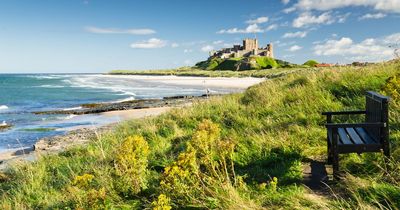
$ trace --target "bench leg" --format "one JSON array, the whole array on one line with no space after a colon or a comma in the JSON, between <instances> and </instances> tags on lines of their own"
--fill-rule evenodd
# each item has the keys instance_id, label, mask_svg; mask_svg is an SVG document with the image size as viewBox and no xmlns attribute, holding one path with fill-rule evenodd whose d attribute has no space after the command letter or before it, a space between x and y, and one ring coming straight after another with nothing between
<instances>
[{"instance_id":1,"label":"bench leg","mask_svg":"<svg viewBox=\"0 0 400 210\"><path fill-rule=\"evenodd\" d=\"M334 179L336 179L340 176L338 176L339 172L339 156L337 151L333 150L332 159L332 163L333 173Z\"/></svg>"},{"instance_id":2,"label":"bench leg","mask_svg":"<svg viewBox=\"0 0 400 210\"><path fill-rule=\"evenodd\" d=\"M339 170L339 156L338 145L337 145L339 140L338 136L338 132L337 128L334 128L332 131L332 149L331 147L332 155L332 163L333 173L334 179L338 179L339 178L338 174Z\"/></svg>"},{"instance_id":3,"label":"bench leg","mask_svg":"<svg viewBox=\"0 0 400 210\"><path fill-rule=\"evenodd\" d=\"M387 158L390 158L390 151L389 146L384 144L383 146L383 150L384 154Z\"/></svg>"},{"instance_id":4,"label":"bench leg","mask_svg":"<svg viewBox=\"0 0 400 210\"><path fill-rule=\"evenodd\" d=\"M328 158L327 163L328 165L332 164L333 159L332 150L332 144L331 146L330 142L328 138L327 145Z\"/></svg>"}]
</instances>

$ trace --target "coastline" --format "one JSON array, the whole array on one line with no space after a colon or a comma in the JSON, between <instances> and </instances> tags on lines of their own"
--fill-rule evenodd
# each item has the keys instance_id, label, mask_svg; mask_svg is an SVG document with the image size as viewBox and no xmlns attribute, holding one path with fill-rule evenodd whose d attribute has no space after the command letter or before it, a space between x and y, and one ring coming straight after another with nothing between
<instances>
[{"instance_id":1,"label":"coastline","mask_svg":"<svg viewBox=\"0 0 400 210\"><path fill-rule=\"evenodd\" d=\"M148 108L128 110L113 111L101 113L100 115L115 117L119 117L121 120L117 123L113 123L101 126L83 126L70 131L64 135L60 135L51 137L47 137L39 140L33 147L8 150L0 153L0 170L4 170L10 163L27 160L30 161L36 160L38 156L61 152L71 147L86 144L97 135L111 131L120 123L122 123L128 120L141 119L148 117L154 117L165 113L175 107L159 107L155 108Z\"/></svg>"},{"instance_id":2,"label":"coastline","mask_svg":"<svg viewBox=\"0 0 400 210\"><path fill-rule=\"evenodd\" d=\"M129 120L139 119L161 115L173 108L178 108L191 105L195 101L199 101L208 100L209 96L218 96L222 94L212 95L204 95L198 96L179 96L165 97L161 99L143 99L111 103L83 104L83 108L77 109L52 110L35 113L36 114L68 114L81 115L94 114L100 116L118 118L117 122L94 126L95 125L87 126L87 125L75 127L63 135L53 136L40 139L31 147L8 150L0 152L0 170L3 170L12 163L20 161L35 161L40 155L54 154L65 150L70 147L86 144L97 135L111 131L120 123ZM264 79L247 77L247 78L196 77L184 76L163 76L143 75L139 76L135 75L101 75L105 77L114 77L118 78L131 79L139 77L145 81L155 83L170 84L186 86L197 86L233 89L232 93L238 92L242 92L251 86L261 83Z\"/></svg>"}]
</instances>

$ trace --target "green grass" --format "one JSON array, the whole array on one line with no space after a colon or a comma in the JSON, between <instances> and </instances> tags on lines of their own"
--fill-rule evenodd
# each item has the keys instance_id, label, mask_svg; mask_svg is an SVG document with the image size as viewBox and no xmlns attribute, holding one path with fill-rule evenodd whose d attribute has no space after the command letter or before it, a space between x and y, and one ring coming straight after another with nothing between
<instances>
[{"instance_id":1,"label":"green grass","mask_svg":"<svg viewBox=\"0 0 400 210\"><path fill-rule=\"evenodd\" d=\"M290 73L308 70L305 68L285 68L271 69L257 70L235 71L226 70L222 71L214 71L204 70L193 68L180 68L182 69L170 70L152 70L142 71L120 70L115 70L110 72L109 74L118 75L153 75L172 76L170 75L179 76L188 76L211 77L248 77L269 78L274 78L283 76Z\"/></svg>"},{"instance_id":2,"label":"green grass","mask_svg":"<svg viewBox=\"0 0 400 210\"><path fill-rule=\"evenodd\" d=\"M313 68L290 71L273 70L278 76L250 88L245 93L213 98L209 101L196 103L191 107L176 109L159 117L125 122L113 131L93 140L89 145L70 149L58 155L44 156L36 162L28 164L17 164L0 176L0 205L2 209L134 209L170 207L176 208L265 209L396 209L400 208L400 102L394 99L390 106L390 116L392 151L392 158L386 166L381 154L345 155L341 156L341 168L348 173L342 181L330 184L332 196L316 195L302 185L302 166L310 159L326 157L326 136L322 111L360 109L364 107L364 91L371 90L381 92L388 78L400 73L400 64L392 62L379 64L361 68L343 67L317 69ZM146 143L129 145L129 150L124 149L132 136L142 136ZM137 148L146 148L150 149L146 155L137 155ZM140 186L140 191L134 190L125 190L133 186ZM134 175L125 177L120 168ZM144 170L138 163L148 165ZM130 177L138 177L139 183ZM251 75L261 71L245 73Z\"/></svg>"}]
</instances>

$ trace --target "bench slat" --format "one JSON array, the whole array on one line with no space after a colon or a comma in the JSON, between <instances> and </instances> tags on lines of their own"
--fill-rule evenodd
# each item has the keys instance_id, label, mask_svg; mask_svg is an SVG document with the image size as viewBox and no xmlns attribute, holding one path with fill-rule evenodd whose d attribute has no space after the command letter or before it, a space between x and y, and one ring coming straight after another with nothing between
<instances>
[{"instance_id":1,"label":"bench slat","mask_svg":"<svg viewBox=\"0 0 400 210\"><path fill-rule=\"evenodd\" d=\"M350 137L352 141L356 144L365 144L357 133L354 129L355 128L346 128L346 130Z\"/></svg>"},{"instance_id":2,"label":"bench slat","mask_svg":"<svg viewBox=\"0 0 400 210\"><path fill-rule=\"evenodd\" d=\"M355 129L359 135L364 141L367 144L378 144L374 139L370 137L370 135L366 132L364 128L357 127L359 128L355 128Z\"/></svg>"},{"instance_id":3,"label":"bench slat","mask_svg":"<svg viewBox=\"0 0 400 210\"><path fill-rule=\"evenodd\" d=\"M338 128L338 133L341 141L342 141L341 143L345 145L353 144L348 137L344 128Z\"/></svg>"}]
</instances>

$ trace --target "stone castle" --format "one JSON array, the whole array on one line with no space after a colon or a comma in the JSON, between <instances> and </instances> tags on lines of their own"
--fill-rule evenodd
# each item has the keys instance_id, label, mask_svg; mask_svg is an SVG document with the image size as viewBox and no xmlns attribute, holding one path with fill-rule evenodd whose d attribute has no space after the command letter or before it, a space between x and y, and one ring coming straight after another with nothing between
<instances>
[{"instance_id":1,"label":"stone castle","mask_svg":"<svg viewBox=\"0 0 400 210\"><path fill-rule=\"evenodd\" d=\"M239 45L234 45L233 48L225 48L218 51L211 51L210 53L210 57L215 57L223 59L232 58L246 57L255 56L262 56L274 58L273 51L273 47L272 43L270 43L264 48L259 48L258 41L257 39L244 39L243 42L243 46Z\"/></svg>"}]
</instances>

